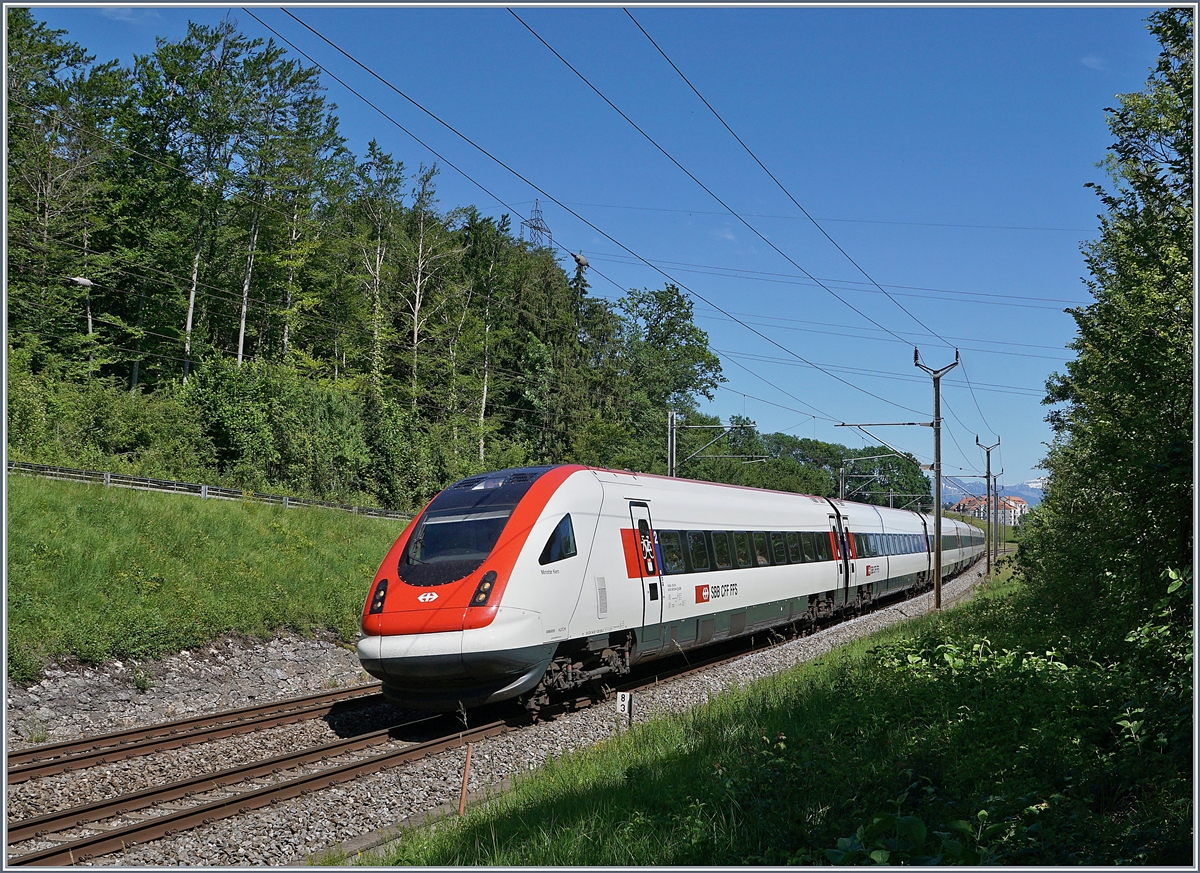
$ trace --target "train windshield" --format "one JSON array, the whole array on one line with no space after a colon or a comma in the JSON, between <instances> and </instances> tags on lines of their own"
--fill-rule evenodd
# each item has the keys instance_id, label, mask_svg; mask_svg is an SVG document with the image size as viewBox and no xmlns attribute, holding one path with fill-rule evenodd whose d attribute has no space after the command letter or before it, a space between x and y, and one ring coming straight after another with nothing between
<instances>
[{"instance_id":1,"label":"train windshield","mask_svg":"<svg viewBox=\"0 0 1200 873\"><path fill-rule=\"evenodd\" d=\"M402 581L415 586L428 586L444 584L464 577L478 568L492 551L514 507L506 507L473 512L451 510L438 513L428 512L419 524L403 553L398 569Z\"/></svg>"}]
</instances>

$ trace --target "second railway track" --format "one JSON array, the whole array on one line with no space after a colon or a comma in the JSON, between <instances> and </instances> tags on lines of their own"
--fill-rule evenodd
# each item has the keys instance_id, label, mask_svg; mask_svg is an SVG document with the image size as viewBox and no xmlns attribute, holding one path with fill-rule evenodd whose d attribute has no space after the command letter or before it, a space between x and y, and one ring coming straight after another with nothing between
<instances>
[{"instance_id":1,"label":"second railway track","mask_svg":"<svg viewBox=\"0 0 1200 873\"><path fill-rule=\"evenodd\" d=\"M113 762L141 755L261 729L265 727L322 717L337 707L349 704L363 705L372 699L382 700L378 683L371 683L351 688L326 692L246 707L47 745L35 746L7 755L7 776L9 784L18 784L32 778Z\"/></svg>"}]
</instances>

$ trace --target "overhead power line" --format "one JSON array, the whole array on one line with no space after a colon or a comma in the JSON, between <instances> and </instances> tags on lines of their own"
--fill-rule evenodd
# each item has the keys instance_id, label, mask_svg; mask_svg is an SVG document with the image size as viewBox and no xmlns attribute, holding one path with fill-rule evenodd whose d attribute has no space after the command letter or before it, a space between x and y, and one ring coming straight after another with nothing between
<instances>
[{"instance_id":1,"label":"overhead power line","mask_svg":"<svg viewBox=\"0 0 1200 873\"><path fill-rule=\"evenodd\" d=\"M892 333L890 329L878 322L846 300L811 274L758 230L685 167L661 145L618 107L543 38L511 8L507 10L540 42L591 89L597 95L672 163L754 234L786 260L830 294L868 321L887 332Z\"/></svg>"},{"instance_id":2,"label":"overhead power line","mask_svg":"<svg viewBox=\"0 0 1200 873\"><path fill-rule=\"evenodd\" d=\"M693 84L637 20L628 9L624 9L626 14L634 24L721 124L763 171L801 212L821 233L864 277L916 323L949 347L954 347L951 343L919 319L907 309L881 285L851 256L797 200L783 183L774 175ZM985 425L990 429L980 407L969 379L964 371L964 376L976 407Z\"/></svg>"},{"instance_id":3,"label":"overhead power line","mask_svg":"<svg viewBox=\"0 0 1200 873\"><path fill-rule=\"evenodd\" d=\"M890 295L822 226L798 201L787 188L766 166L755 153L730 126L636 19L628 9L623 10L634 24L727 131L763 171L826 239L873 285L883 293L902 311L931 335L939 339L949 347L954 347Z\"/></svg>"},{"instance_id":4,"label":"overhead power line","mask_svg":"<svg viewBox=\"0 0 1200 873\"><path fill-rule=\"evenodd\" d=\"M1018 300L1057 302L1075 306L1088 306L1089 302L1042 296L1029 296L983 292L888 284L889 288L911 291L927 291L935 293L997 298L1004 302L996 305L1015 305L1009 301ZM758 276L797 280L802 278L794 274L757 270L741 267L730 267L655 259L654 263L670 266L698 268L689 272L697 272L741 278ZM638 263L636 261L618 253L584 250L585 254L594 259L608 260L617 263ZM835 279L826 277L819 281L839 285L855 285L864 286L869 284L847 279ZM1060 311L1060 307L1037 307ZM849 290L872 291L869 287ZM801 282L790 282L787 284L808 284Z\"/></svg>"},{"instance_id":5,"label":"overhead power line","mask_svg":"<svg viewBox=\"0 0 1200 873\"><path fill-rule=\"evenodd\" d=\"M879 224L886 225L973 229L986 229L1032 231L1095 233L1095 228L1074 228L972 224L940 222L925 222L846 218L820 217L817 221L845 223ZM695 209L679 209L628 205L569 202L569 205L595 208L618 209L694 215L715 215L726 216L727 212ZM741 213L748 217L800 221L809 220L802 216L753 213Z\"/></svg>"},{"instance_id":6,"label":"overhead power line","mask_svg":"<svg viewBox=\"0 0 1200 873\"><path fill-rule=\"evenodd\" d=\"M288 10L280 9L287 15L365 72L442 126L584 224L629 254L648 266L695 299L712 307L760 338L795 358L811 365L806 359L745 323L654 264L563 203L531 180L462 133L351 54ZM309 56L248 10L244 11L282 40L345 87L435 155L436 151L419 139L377 106ZM920 410L905 406L869 391L820 367L814 367L831 378L857 391L892 406L920 414ZM501 199L450 162L445 162L502 204Z\"/></svg>"}]
</instances>

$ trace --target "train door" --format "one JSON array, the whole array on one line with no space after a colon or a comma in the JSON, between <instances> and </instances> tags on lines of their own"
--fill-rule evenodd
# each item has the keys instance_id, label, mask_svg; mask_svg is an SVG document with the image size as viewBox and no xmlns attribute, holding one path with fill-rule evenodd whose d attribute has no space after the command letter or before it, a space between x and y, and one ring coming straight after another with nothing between
<instances>
[{"instance_id":1,"label":"train door","mask_svg":"<svg viewBox=\"0 0 1200 873\"><path fill-rule=\"evenodd\" d=\"M663 590L661 569L658 551L648 503L630 501L630 513L639 550L639 564L643 593L642 629L638 639L642 650L654 650L661 647Z\"/></svg>"},{"instance_id":2,"label":"train door","mask_svg":"<svg viewBox=\"0 0 1200 873\"><path fill-rule=\"evenodd\" d=\"M925 553L927 560L927 568L924 577L927 582L933 578L933 562L932 553L934 540L933 536L925 516L920 516L923 528L923 533L922 535Z\"/></svg>"},{"instance_id":3,"label":"train door","mask_svg":"<svg viewBox=\"0 0 1200 873\"><path fill-rule=\"evenodd\" d=\"M839 515L829 514L830 529L836 544L838 571L838 587L842 593L842 602L848 602L850 589L855 585L856 569L855 554L848 527L848 518Z\"/></svg>"}]
</instances>

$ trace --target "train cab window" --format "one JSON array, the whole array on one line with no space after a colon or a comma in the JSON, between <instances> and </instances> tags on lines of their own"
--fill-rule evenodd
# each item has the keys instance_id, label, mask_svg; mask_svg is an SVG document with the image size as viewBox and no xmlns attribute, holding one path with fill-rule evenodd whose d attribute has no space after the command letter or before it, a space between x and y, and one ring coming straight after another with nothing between
<instances>
[{"instance_id":1,"label":"train cab window","mask_svg":"<svg viewBox=\"0 0 1200 873\"><path fill-rule=\"evenodd\" d=\"M779 532L770 532L769 536L774 563L778 565L783 565L788 563L788 558L786 545L783 533Z\"/></svg>"},{"instance_id":2,"label":"train cab window","mask_svg":"<svg viewBox=\"0 0 1200 873\"><path fill-rule=\"evenodd\" d=\"M728 535L726 531L715 531L711 533L713 553L715 568L719 570L729 569L733 566Z\"/></svg>"},{"instance_id":3,"label":"train cab window","mask_svg":"<svg viewBox=\"0 0 1200 873\"><path fill-rule=\"evenodd\" d=\"M473 512L457 510L424 513L399 560L398 575L405 584L422 587L445 584L462 578L480 566L493 549L512 511L508 508Z\"/></svg>"},{"instance_id":4,"label":"train cab window","mask_svg":"<svg viewBox=\"0 0 1200 873\"><path fill-rule=\"evenodd\" d=\"M704 532L700 531L688 531L686 535L688 550L688 556L690 560L690 569L695 572L706 571L711 569L709 553Z\"/></svg>"},{"instance_id":5,"label":"train cab window","mask_svg":"<svg viewBox=\"0 0 1200 873\"><path fill-rule=\"evenodd\" d=\"M539 558L539 564L544 565L566 559L577 554L576 544L570 515L566 514L561 520L548 540Z\"/></svg>"},{"instance_id":6,"label":"train cab window","mask_svg":"<svg viewBox=\"0 0 1200 873\"><path fill-rule=\"evenodd\" d=\"M764 531L754 531L752 534L752 540L754 552L754 562L756 566L767 566L771 565L771 560L767 535Z\"/></svg>"},{"instance_id":7,"label":"train cab window","mask_svg":"<svg viewBox=\"0 0 1200 873\"><path fill-rule=\"evenodd\" d=\"M750 543L749 533L742 531L733 532L733 537L734 541L738 566L743 568L753 566Z\"/></svg>"},{"instance_id":8,"label":"train cab window","mask_svg":"<svg viewBox=\"0 0 1200 873\"><path fill-rule=\"evenodd\" d=\"M684 562L679 531L659 531L658 536L664 567L665 574L677 574L685 572Z\"/></svg>"},{"instance_id":9,"label":"train cab window","mask_svg":"<svg viewBox=\"0 0 1200 873\"><path fill-rule=\"evenodd\" d=\"M804 559L801 549L800 542L800 535L795 532L786 532L785 536L788 554L789 563L802 563Z\"/></svg>"}]
</instances>

